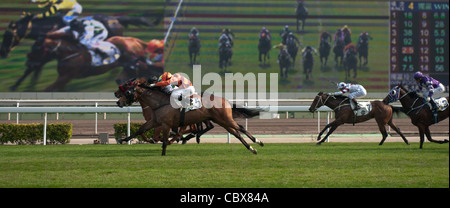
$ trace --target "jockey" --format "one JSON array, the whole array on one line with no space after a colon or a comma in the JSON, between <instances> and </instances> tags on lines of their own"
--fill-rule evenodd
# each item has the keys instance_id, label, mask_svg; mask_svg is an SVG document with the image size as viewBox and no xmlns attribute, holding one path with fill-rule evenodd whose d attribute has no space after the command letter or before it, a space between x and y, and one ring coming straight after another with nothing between
<instances>
[{"instance_id":1,"label":"jockey","mask_svg":"<svg viewBox=\"0 0 450 208\"><path fill-rule=\"evenodd\" d=\"M263 36L267 36L270 41L272 38L270 31L266 28L264 27L263 26L259 34L259 40L260 38L260 41Z\"/></svg>"},{"instance_id":2,"label":"jockey","mask_svg":"<svg viewBox=\"0 0 450 208\"><path fill-rule=\"evenodd\" d=\"M287 24L283 29L281 33L280 32L280 36L282 39L282 44L286 45L287 37L288 39L288 34L290 33L289 28L289 27Z\"/></svg>"},{"instance_id":3,"label":"jockey","mask_svg":"<svg viewBox=\"0 0 450 208\"><path fill-rule=\"evenodd\" d=\"M355 109L353 110L357 110L360 108L355 98L358 97L363 97L367 95L366 89L361 85L357 84L348 83L340 82L337 87L340 91L339 92L331 93L327 94L330 95L334 96L337 95L341 95L345 93L349 92L348 98L352 101L353 101L355 105Z\"/></svg>"},{"instance_id":4,"label":"jockey","mask_svg":"<svg viewBox=\"0 0 450 208\"><path fill-rule=\"evenodd\" d=\"M317 50L311 46L307 46L302 50L302 54L304 58L308 52L314 52L315 55L317 55Z\"/></svg>"},{"instance_id":5,"label":"jockey","mask_svg":"<svg viewBox=\"0 0 450 208\"><path fill-rule=\"evenodd\" d=\"M341 29L337 29L337 30L333 37L334 41L334 46L336 46L338 41L344 41L344 34Z\"/></svg>"},{"instance_id":6,"label":"jockey","mask_svg":"<svg viewBox=\"0 0 450 208\"><path fill-rule=\"evenodd\" d=\"M321 33L319 40L319 45L321 41L324 41L328 43L332 41L332 37L330 33L325 30Z\"/></svg>"},{"instance_id":7,"label":"jockey","mask_svg":"<svg viewBox=\"0 0 450 208\"><path fill-rule=\"evenodd\" d=\"M431 97L435 94L439 94L444 92L445 88L443 84L436 80L431 77L423 75L421 72L416 72L414 75L414 79L415 79L417 83L419 88L417 92L423 91L422 92L426 97L427 95L427 100L429 100L432 106L432 110L435 111L437 108L436 104L433 98Z\"/></svg>"},{"instance_id":8,"label":"jockey","mask_svg":"<svg viewBox=\"0 0 450 208\"><path fill-rule=\"evenodd\" d=\"M88 49L93 51L98 54L104 59L108 57L108 54L104 51L100 49L104 41L108 37L108 32L106 28L105 28L103 24L91 18L87 17L88 18L76 19L72 20L69 25L58 30L53 32L49 32L46 37L53 38L59 38L62 36L69 35L76 39Z\"/></svg>"},{"instance_id":9,"label":"jockey","mask_svg":"<svg viewBox=\"0 0 450 208\"><path fill-rule=\"evenodd\" d=\"M350 28L346 25L345 24L343 28L341 28L341 29L344 34L347 33L349 33L351 36L352 33Z\"/></svg>"},{"instance_id":10,"label":"jockey","mask_svg":"<svg viewBox=\"0 0 450 208\"><path fill-rule=\"evenodd\" d=\"M219 47L221 47L226 44L230 44L232 48L233 44L234 45L233 41L234 33L233 33L227 28L226 28L222 30L222 33L220 37L219 38Z\"/></svg>"},{"instance_id":11,"label":"jockey","mask_svg":"<svg viewBox=\"0 0 450 208\"><path fill-rule=\"evenodd\" d=\"M189 38L192 39L192 37L198 38L199 34L199 30L195 27L192 27L189 33Z\"/></svg>"},{"instance_id":12,"label":"jockey","mask_svg":"<svg viewBox=\"0 0 450 208\"><path fill-rule=\"evenodd\" d=\"M46 11L35 15L36 18L44 18L55 15L60 14L64 15L63 16L62 21L67 25L74 19L81 15L82 11L82 6L75 0L31 0L32 3L37 3L39 8L44 8L47 10Z\"/></svg>"},{"instance_id":13,"label":"jockey","mask_svg":"<svg viewBox=\"0 0 450 208\"><path fill-rule=\"evenodd\" d=\"M164 67L164 57L163 59L164 51L164 41L162 40L152 39L154 40L149 41L148 46L147 44L146 52L150 53L149 57L147 59L147 64L159 67Z\"/></svg>"},{"instance_id":14,"label":"jockey","mask_svg":"<svg viewBox=\"0 0 450 208\"><path fill-rule=\"evenodd\" d=\"M286 39L286 45L288 46L293 43L297 43L297 46L301 46L301 44L299 40L293 33L294 32L289 32Z\"/></svg>"},{"instance_id":15,"label":"jockey","mask_svg":"<svg viewBox=\"0 0 450 208\"><path fill-rule=\"evenodd\" d=\"M189 97L195 94L196 94L195 89L191 82L186 78L181 75L182 74L177 73L173 75L169 72L166 72L162 74L158 80L158 82L154 84L150 84L150 88L151 87L157 86L163 88L170 86L174 89L173 90L171 94L171 97L175 100L181 101L181 100L189 98L190 102L190 107L192 107L192 101ZM182 107L177 104L178 106L176 107ZM175 107L172 103L171 101L172 106ZM175 88L173 87L177 87L179 88Z\"/></svg>"},{"instance_id":16,"label":"jockey","mask_svg":"<svg viewBox=\"0 0 450 208\"><path fill-rule=\"evenodd\" d=\"M357 51L357 48L355 44L351 43L347 45L346 45L343 50L344 54L344 59L346 59L347 55L348 54L352 52L354 52L356 55Z\"/></svg>"}]
</instances>

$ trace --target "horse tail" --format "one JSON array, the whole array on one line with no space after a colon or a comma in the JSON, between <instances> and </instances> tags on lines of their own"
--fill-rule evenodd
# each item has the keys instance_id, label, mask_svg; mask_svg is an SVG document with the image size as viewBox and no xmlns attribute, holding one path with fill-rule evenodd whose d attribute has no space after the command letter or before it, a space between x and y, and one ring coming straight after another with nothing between
<instances>
[{"instance_id":1,"label":"horse tail","mask_svg":"<svg viewBox=\"0 0 450 208\"><path fill-rule=\"evenodd\" d=\"M245 108L238 106L235 104L233 104L232 112L233 118L251 118L259 115L261 111L261 110Z\"/></svg>"},{"instance_id":2,"label":"horse tail","mask_svg":"<svg viewBox=\"0 0 450 208\"><path fill-rule=\"evenodd\" d=\"M122 16L118 16L120 17L116 17L120 24L126 28L128 27L128 25L140 26L144 26L153 27L159 23L160 19L158 18L156 21L152 22L148 20L143 17L138 17Z\"/></svg>"}]
</instances>

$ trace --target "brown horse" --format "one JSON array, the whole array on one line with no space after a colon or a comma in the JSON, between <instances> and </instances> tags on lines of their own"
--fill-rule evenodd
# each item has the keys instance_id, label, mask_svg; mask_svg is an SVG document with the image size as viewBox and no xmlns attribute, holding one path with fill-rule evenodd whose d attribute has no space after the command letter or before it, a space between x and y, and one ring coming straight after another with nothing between
<instances>
[{"instance_id":1,"label":"brown horse","mask_svg":"<svg viewBox=\"0 0 450 208\"><path fill-rule=\"evenodd\" d=\"M383 101L386 104L393 102L399 101L402 105L404 111L411 119L412 124L418 127L420 136L420 149L422 149L424 141L424 133L430 142L433 142L441 144L450 142L446 139L442 141L433 140L430 133L429 126L435 123L433 113L427 105L429 102L425 102L423 98L418 95L413 91L409 91L402 86L403 85L398 85L392 89ZM444 111L440 111L437 113L438 117L438 122L444 120L449 117L449 106ZM449 97L446 97L447 103L449 102Z\"/></svg>"},{"instance_id":2,"label":"brown horse","mask_svg":"<svg viewBox=\"0 0 450 208\"><path fill-rule=\"evenodd\" d=\"M113 63L105 65L97 66L98 67L91 66L91 56L87 48L60 33L56 33L52 34L48 34L48 37L44 41L43 47L47 49L46 51L51 52L58 61L57 68L59 76L56 81L45 89L45 91L53 91L57 89L60 91L64 90L66 84L75 78L82 78L102 74L116 67L121 66L121 64L128 64L131 62L135 63L145 52L147 44L144 42L136 38L124 37L110 37L107 41L117 46L121 53L121 57ZM143 67L145 64L141 64Z\"/></svg>"},{"instance_id":3,"label":"brown horse","mask_svg":"<svg viewBox=\"0 0 450 208\"><path fill-rule=\"evenodd\" d=\"M387 124L398 133L406 144L409 144L407 140L401 132L399 128L394 124L392 120L393 112L401 110L388 105L386 105L380 101L371 101L372 109L370 112L365 115L361 116L356 116L351 107L349 101L348 97L344 96L332 96L322 92L319 92L316 96L314 100L309 109L310 113L315 111L322 106L326 106L332 109L335 113L336 120L325 126L325 127L319 134L317 140L320 140L317 144L319 145L325 141L328 137L336 128L345 123L358 123L366 121L375 118L378 125L380 131L383 137L379 145L382 145L388 135L386 131L385 126ZM328 127L330 129L326 136L320 141L322 135Z\"/></svg>"},{"instance_id":4,"label":"brown horse","mask_svg":"<svg viewBox=\"0 0 450 208\"><path fill-rule=\"evenodd\" d=\"M202 122L195 125L189 125L189 129L187 129L188 125L181 128L171 141L171 143L180 138L183 140L184 145L190 138L195 137L197 138L197 143L201 142L200 141L200 136L210 130L215 128L209 120L203 122L206 124L206 129L203 129ZM134 84L135 79L132 79L119 86L117 91L114 93L115 97L126 101L127 104L130 105L134 102L134 96L129 96L130 91L128 91ZM141 137L147 142L151 143L155 143L163 140L160 136L163 127L157 127L154 132L153 137L151 140L146 137L144 133L141 134ZM148 121L152 119L153 112L151 108L140 101L139 101L142 108L142 112L145 120ZM183 134L191 133L187 137L183 138ZM119 101L117 104L119 105Z\"/></svg>"},{"instance_id":5,"label":"brown horse","mask_svg":"<svg viewBox=\"0 0 450 208\"><path fill-rule=\"evenodd\" d=\"M126 93L127 94L135 96L133 102L140 101L147 106L149 106L153 111L152 119L146 122L137 132L121 141L128 141L137 135L139 135L152 128L162 126L163 142L162 149L162 155L166 155L166 150L168 143L168 138L170 129L179 127L181 114L179 109L174 108L170 103L170 96L163 92L162 93L158 87L151 88L143 86L144 80L136 80L133 88L128 89ZM198 123L207 120L211 120L225 128L230 133L240 140L246 148L255 154L257 154L257 150L250 146L244 139L239 132L246 134L253 142L263 146L263 142L259 141L254 137L242 126L236 123L233 117L233 112L248 117L259 115L259 111L242 108L234 108L229 102L223 98L212 95L208 96L202 96L208 99L202 100L203 106L199 109L186 112L185 115L184 124L189 125ZM118 102L119 108L129 104L122 97ZM193 95L196 97L201 97L197 95Z\"/></svg>"}]
</instances>

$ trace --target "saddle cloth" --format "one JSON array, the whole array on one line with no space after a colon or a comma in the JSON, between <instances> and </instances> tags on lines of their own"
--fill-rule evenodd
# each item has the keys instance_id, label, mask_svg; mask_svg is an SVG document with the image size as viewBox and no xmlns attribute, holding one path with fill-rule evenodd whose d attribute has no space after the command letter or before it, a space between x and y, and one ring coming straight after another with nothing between
<instances>
[{"instance_id":1,"label":"saddle cloth","mask_svg":"<svg viewBox=\"0 0 450 208\"><path fill-rule=\"evenodd\" d=\"M192 98L192 105L188 105L190 104L188 102L187 105L183 105L182 102L175 99L176 104L179 106L184 106L186 110L184 111L187 112L193 110L194 110L198 109L202 107L201 98L199 97L196 97ZM184 108L180 108L180 112L182 109Z\"/></svg>"},{"instance_id":2,"label":"saddle cloth","mask_svg":"<svg viewBox=\"0 0 450 208\"><path fill-rule=\"evenodd\" d=\"M433 100L435 101L437 108L438 106L438 111L442 111L446 110L446 109L449 105L449 104L446 98L444 97L440 97ZM432 110L432 107L430 103L428 101L427 105L429 106L430 110Z\"/></svg>"},{"instance_id":3,"label":"saddle cloth","mask_svg":"<svg viewBox=\"0 0 450 208\"><path fill-rule=\"evenodd\" d=\"M119 59L120 57L120 52L118 48L114 45L113 44L108 42L102 41L97 47L98 49L102 51L108 55L108 57L104 58L99 54L95 53L93 50L89 50L90 53L92 58L91 65L92 66L96 67L113 63Z\"/></svg>"},{"instance_id":4,"label":"saddle cloth","mask_svg":"<svg viewBox=\"0 0 450 208\"><path fill-rule=\"evenodd\" d=\"M358 102L358 106L361 108L356 111L355 109L354 112L356 115L357 116L362 116L366 115L372 110L372 106L370 102ZM349 102L351 103L351 108L354 109L354 104L353 102Z\"/></svg>"}]
</instances>

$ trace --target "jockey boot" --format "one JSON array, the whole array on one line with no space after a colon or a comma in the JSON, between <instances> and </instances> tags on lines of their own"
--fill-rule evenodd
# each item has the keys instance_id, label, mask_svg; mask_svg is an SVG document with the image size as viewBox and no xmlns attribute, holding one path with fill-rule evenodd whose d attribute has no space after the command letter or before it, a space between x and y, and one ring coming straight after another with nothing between
<instances>
[{"instance_id":1,"label":"jockey boot","mask_svg":"<svg viewBox=\"0 0 450 208\"><path fill-rule=\"evenodd\" d=\"M431 108L432 112L438 111L437 110L438 108L433 98L430 98L430 101L429 101L432 107L432 110Z\"/></svg>"},{"instance_id":2,"label":"jockey boot","mask_svg":"<svg viewBox=\"0 0 450 208\"><path fill-rule=\"evenodd\" d=\"M355 109L353 110L359 110L360 108L360 107L357 101L355 101L357 100L353 98L352 101L353 101L355 105Z\"/></svg>"}]
</instances>

